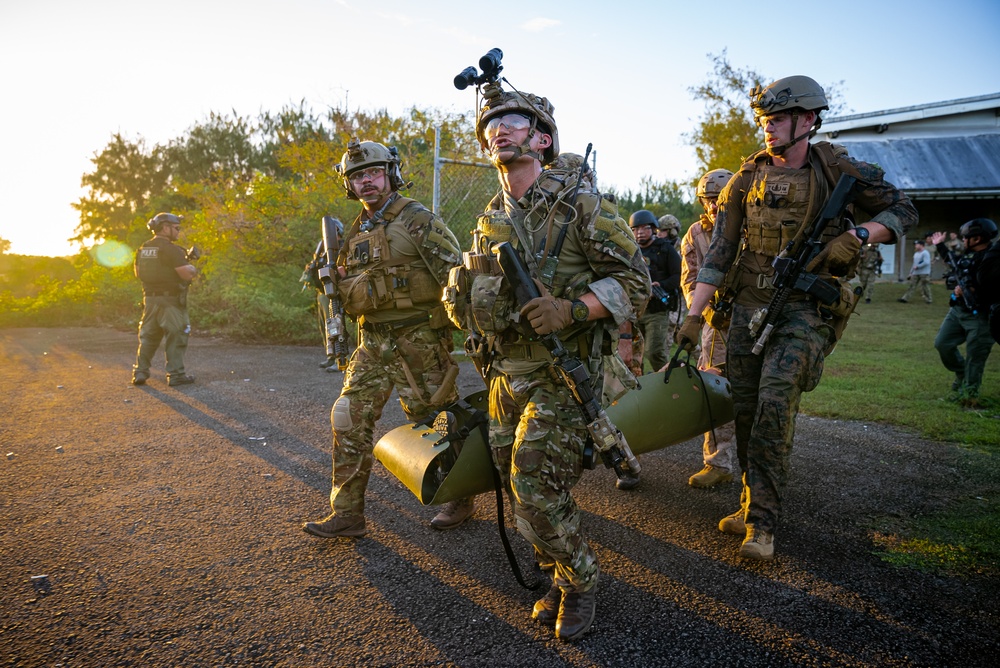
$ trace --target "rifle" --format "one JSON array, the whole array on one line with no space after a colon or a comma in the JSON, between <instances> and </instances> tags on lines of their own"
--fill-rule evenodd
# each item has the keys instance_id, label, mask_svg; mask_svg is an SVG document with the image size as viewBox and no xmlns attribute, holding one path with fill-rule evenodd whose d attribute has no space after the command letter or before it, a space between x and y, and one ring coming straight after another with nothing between
<instances>
[{"instance_id":1,"label":"rifle","mask_svg":"<svg viewBox=\"0 0 1000 668\"><path fill-rule=\"evenodd\" d=\"M557 381L561 382L570 390L577 402L586 421L589 434L606 467L614 469L618 478L625 478L630 470L633 476L639 474L641 467L620 430L613 424L593 392L589 372L579 357L572 357L554 332L540 337L540 341L553 357L552 372ZM541 293L533 280L523 259L509 242L502 242L495 248L504 277L512 287L517 305L522 307L531 300L540 297Z\"/></svg>"},{"instance_id":2,"label":"rifle","mask_svg":"<svg viewBox=\"0 0 1000 668\"><path fill-rule=\"evenodd\" d=\"M318 272L325 294L329 300L329 307L326 321L327 337L326 354L337 358L338 369L342 371L347 368L347 339L345 329L345 313L340 300L338 287L339 279L336 263L340 248L340 237L344 225L338 220L330 216L323 216L322 223L323 247L325 251L325 264L319 268Z\"/></svg>"},{"instance_id":3,"label":"rifle","mask_svg":"<svg viewBox=\"0 0 1000 668\"><path fill-rule=\"evenodd\" d=\"M841 215L853 197L852 190L857 178L842 173L831 196L813 223L809 235L798 248L794 248L798 236L790 242L772 262L775 272L772 282L776 290L769 304L756 310L748 327L752 336L760 334L752 349L753 354L760 354L786 304L792 290L798 290L814 296L821 304L832 305L840 298L841 292L839 287L832 285L817 275L805 271L805 267L819 252L823 245L820 240L827 226Z\"/></svg>"},{"instance_id":4,"label":"rifle","mask_svg":"<svg viewBox=\"0 0 1000 668\"><path fill-rule=\"evenodd\" d=\"M968 272L963 270L960 266L953 253L943 243L936 246L939 254L944 262L948 265L950 272L946 279L946 285L950 288L960 287L962 292L961 299L966 309L974 315L978 315L978 305L972 293L968 287ZM952 302L958 301L957 295L953 292L950 298Z\"/></svg>"}]
</instances>

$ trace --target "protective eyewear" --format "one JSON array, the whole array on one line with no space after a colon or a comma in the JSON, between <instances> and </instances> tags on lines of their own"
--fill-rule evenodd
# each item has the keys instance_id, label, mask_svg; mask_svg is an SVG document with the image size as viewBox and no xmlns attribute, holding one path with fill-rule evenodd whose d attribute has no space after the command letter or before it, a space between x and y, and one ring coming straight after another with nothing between
<instances>
[{"instance_id":1,"label":"protective eyewear","mask_svg":"<svg viewBox=\"0 0 1000 668\"><path fill-rule=\"evenodd\" d=\"M348 177L351 182L355 184L359 184L363 182L366 176L369 180L373 181L385 175L385 167L378 166L356 171L350 174Z\"/></svg>"},{"instance_id":2,"label":"protective eyewear","mask_svg":"<svg viewBox=\"0 0 1000 668\"><path fill-rule=\"evenodd\" d=\"M531 124L531 119L524 115L511 113L499 117L495 117L488 122L485 128L484 134L487 139L494 137L499 133L501 126L506 128L510 132L529 128Z\"/></svg>"}]
</instances>

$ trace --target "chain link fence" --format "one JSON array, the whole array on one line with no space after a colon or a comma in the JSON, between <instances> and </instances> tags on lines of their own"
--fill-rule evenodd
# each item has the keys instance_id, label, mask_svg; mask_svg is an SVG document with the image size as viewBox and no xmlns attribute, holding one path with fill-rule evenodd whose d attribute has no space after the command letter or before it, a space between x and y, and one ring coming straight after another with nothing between
<instances>
[{"instance_id":1,"label":"chain link fence","mask_svg":"<svg viewBox=\"0 0 1000 668\"><path fill-rule=\"evenodd\" d=\"M484 210L488 202L498 191L497 174L492 164L443 158L439 156L440 139L439 132L435 130L434 186L433 209L455 234L464 251L471 247L471 233L475 229L477 218Z\"/></svg>"}]
</instances>

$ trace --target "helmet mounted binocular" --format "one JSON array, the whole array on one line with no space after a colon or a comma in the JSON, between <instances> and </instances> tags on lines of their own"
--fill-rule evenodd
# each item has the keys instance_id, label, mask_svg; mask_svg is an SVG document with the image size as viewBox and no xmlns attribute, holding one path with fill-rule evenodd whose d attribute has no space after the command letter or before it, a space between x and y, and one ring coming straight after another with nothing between
<instances>
[{"instance_id":1,"label":"helmet mounted binocular","mask_svg":"<svg viewBox=\"0 0 1000 668\"><path fill-rule=\"evenodd\" d=\"M472 66L467 67L454 78L454 85L459 90L463 90L472 85L481 85L488 82L496 82L502 69L501 61L503 56L501 49L495 48L489 51L479 59L479 67L482 71L481 75L476 68Z\"/></svg>"}]
</instances>

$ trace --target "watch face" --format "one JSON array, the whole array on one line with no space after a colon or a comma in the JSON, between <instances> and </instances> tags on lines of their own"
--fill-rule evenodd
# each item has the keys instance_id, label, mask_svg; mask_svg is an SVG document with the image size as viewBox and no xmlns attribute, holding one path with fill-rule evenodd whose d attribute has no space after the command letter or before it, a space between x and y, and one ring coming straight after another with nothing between
<instances>
[{"instance_id":1,"label":"watch face","mask_svg":"<svg viewBox=\"0 0 1000 668\"><path fill-rule=\"evenodd\" d=\"M866 228L860 227L855 229L855 233L863 245L868 242L869 236L869 232Z\"/></svg>"},{"instance_id":2,"label":"watch face","mask_svg":"<svg viewBox=\"0 0 1000 668\"><path fill-rule=\"evenodd\" d=\"M573 320L577 322L582 322L586 321L589 315L589 309L584 302L577 300L572 303L572 310L571 312Z\"/></svg>"}]
</instances>

